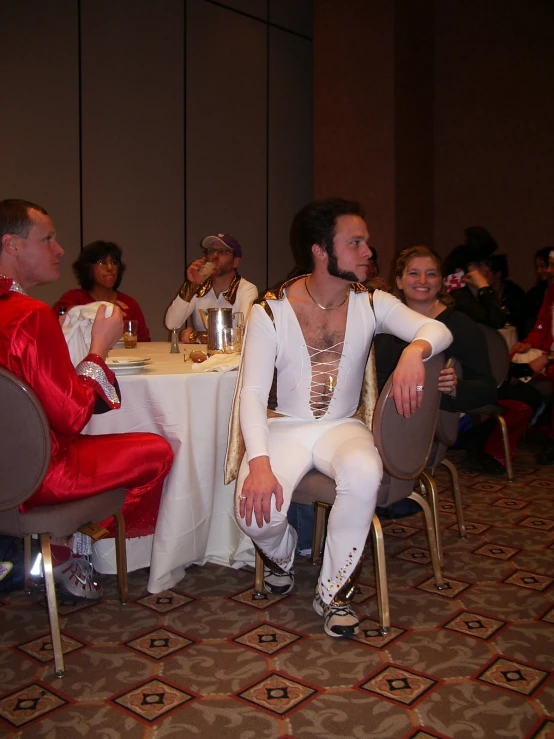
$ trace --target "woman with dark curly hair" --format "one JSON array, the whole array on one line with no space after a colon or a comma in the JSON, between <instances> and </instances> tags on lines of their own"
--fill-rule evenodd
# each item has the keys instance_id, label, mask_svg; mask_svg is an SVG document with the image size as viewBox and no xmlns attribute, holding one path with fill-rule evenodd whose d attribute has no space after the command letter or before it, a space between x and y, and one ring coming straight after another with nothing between
<instances>
[{"instance_id":1,"label":"woman with dark curly hair","mask_svg":"<svg viewBox=\"0 0 554 739\"><path fill-rule=\"evenodd\" d=\"M73 269L81 288L70 290L63 294L53 307L57 315L77 305L82 305L97 301L106 301L117 305L122 309L125 318L137 320L138 324L138 342L151 341L150 333L138 302L130 296L118 291L126 267L122 260L122 250L115 242L99 241L94 241L85 246L77 260L73 264Z\"/></svg>"}]
</instances>

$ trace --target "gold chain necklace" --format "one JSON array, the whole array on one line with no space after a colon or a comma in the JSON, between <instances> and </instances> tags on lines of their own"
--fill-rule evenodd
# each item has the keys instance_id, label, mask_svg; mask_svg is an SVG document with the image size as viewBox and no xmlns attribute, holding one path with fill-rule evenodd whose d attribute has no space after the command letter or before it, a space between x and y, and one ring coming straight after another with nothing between
<instances>
[{"instance_id":1,"label":"gold chain necklace","mask_svg":"<svg viewBox=\"0 0 554 739\"><path fill-rule=\"evenodd\" d=\"M309 274L305 279L305 284L306 290L309 296L316 306L325 311L329 311L340 308L345 303L348 298L350 288L347 289L345 296L342 302L335 306L326 307L317 302L312 295L310 291L308 286L308 282L310 278Z\"/></svg>"}]
</instances>

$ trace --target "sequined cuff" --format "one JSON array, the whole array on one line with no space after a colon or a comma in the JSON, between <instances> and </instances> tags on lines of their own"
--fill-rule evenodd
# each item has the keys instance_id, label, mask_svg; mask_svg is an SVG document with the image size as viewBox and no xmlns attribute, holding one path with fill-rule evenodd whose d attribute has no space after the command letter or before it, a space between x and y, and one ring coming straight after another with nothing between
<instances>
[{"instance_id":1,"label":"sequined cuff","mask_svg":"<svg viewBox=\"0 0 554 739\"><path fill-rule=\"evenodd\" d=\"M195 294L198 287L199 286L187 280L183 284L179 292L179 297L186 302L190 302L192 298Z\"/></svg>"},{"instance_id":2,"label":"sequined cuff","mask_svg":"<svg viewBox=\"0 0 554 739\"><path fill-rule=\"evenodd\" d=\"M89 354L76 368L77 374L86 379L87 383L91 383L95 390L105 401L109 407L113 409L121 407L121 401L113 384L115 380L115 375L105 364L103 360L97 355L93 354Z\"/></svg>"}]
</instances>

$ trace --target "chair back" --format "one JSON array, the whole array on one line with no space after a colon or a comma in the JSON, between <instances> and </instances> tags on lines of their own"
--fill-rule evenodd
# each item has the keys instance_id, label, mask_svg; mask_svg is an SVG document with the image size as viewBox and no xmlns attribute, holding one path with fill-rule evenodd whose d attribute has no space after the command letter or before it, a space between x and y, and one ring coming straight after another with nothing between
<instances>
[{"instance_id":1,"label":"chair back","mask_svg":"<svg viewBox=\"0 0 554 739\"><path fill-rule=\"evenodd\" d=\"M502 385L508 373L510 363L508 346L504 338L496 329L482 324L478 324L480 328L483 332L487 343L489 360L492 373L499 388Z\"/></svg>"},{"instance_id":2,"label":"chair back","mask_svg":"<svg viewBox=\"0 0 554 739\"><path fill-rule=\"evenodd\" d=\"M441 445L452 446L457 440L460 413L441 410L439 410L435 434L435 438Z\"/></svg>"},{"instance_id":3,"label":"chair back","mask_svg":"<svg viewBox=\"0 0 554 739\"><path fill-rule=\"evenodd\" d=\"M444 354L440 354L425 361L425 388L421 405L416 413L407 418L398 413L391 393L392 385L392 374L387 381L379 397L375 410L373 424L374 439L385 469L392 477L402 480L415 480L425 468L434 437L440 400L440 393L438 389L438 377L445 364Z\"/></svg>"},{"instance_id":4,"label":"chair back","mask_svg":"<svg viewBox=\"0 0 554 739\"><path fill-rule=\"evenodd\" d=\"M0 368L0 512L16 508L33 494L40 486L47 472L51 457L51 439L48 421L40 402L34 392L26 383L4 368Z\"/></svg>"}]
</instances>

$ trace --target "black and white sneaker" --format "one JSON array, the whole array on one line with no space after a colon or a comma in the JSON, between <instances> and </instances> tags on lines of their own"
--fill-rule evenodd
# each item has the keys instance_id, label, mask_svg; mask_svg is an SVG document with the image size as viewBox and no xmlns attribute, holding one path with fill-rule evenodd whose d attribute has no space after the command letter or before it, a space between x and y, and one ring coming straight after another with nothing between
<instances>
[{"instance_id":1,"label":"black and white sneaker","mask_svg":"<svg viewBox=\"0 0 554 739\"><path fill-rule=\"evenodd\" d=\"M317 593L313 602L314 611L319 615L324 617L324 630L330 636L336 638L355 636L359 630L359 620L356 614L348 602L333 602L330 604L325 604Z\"/></svg>"},{"instance_id":2,"label":"black and white sneaker","mask_svg":"<svg viewBox=\"0 0 554 739\"><path fill-rule=\"evenodd\" d=\"M267 565L264 569L264 587L267 592L277 595L283 595L288 593L293 589L294 583L294 572L292 569L288 572L284 572L270 569Z\"/></svg>"}]
</instances>

